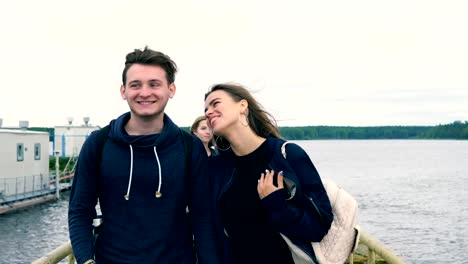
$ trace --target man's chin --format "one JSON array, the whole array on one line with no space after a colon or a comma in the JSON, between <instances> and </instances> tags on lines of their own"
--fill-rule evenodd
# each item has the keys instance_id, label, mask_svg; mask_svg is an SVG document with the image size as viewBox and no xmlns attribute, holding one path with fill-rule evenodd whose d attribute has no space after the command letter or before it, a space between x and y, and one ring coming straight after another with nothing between
<instances>
[{"instance_id":1,"label":"man's chin","mask_svg":"<svg viewBox=\"0 0 468 264\"><path fill-rule=\"evenodd\" d=\"M162 112L146 112L141 111L133 113L140 118L143 119L147 120L151 120L156 118L162 115L164 113Z\"/></svg>"}]
</instances>

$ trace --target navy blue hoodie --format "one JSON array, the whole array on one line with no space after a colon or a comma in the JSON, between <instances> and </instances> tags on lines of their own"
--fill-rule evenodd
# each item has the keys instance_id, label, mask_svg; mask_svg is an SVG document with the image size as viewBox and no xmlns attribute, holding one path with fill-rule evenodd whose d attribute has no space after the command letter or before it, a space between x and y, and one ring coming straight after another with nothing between
<instances>
[{"instance_id":1,"label":"navy blue hoodie","mask_svg":"<svg viewBox=\"0 0 468 264\"><path fill-rule=\"evenodd\" d=\"M166 114L164 118L164 128L160 134L141 136L129 136L123 128L130 118L130 113L126 113L111 122L108 137L102 151L101 161L98 165L97 135L93 132L85 142L79 156L69 203L69 229L73 250L79 264L95 257L97 263L195 263L191 225L186 210L188 195L197 199L193 213L195 232L202 233L209 239L210 231L202 231L210 225L208 218L202 215L203 207L203 194L207 188L203 171L206 164L206 152L200 140L192 135L193 145L191 165L188 185L186 179L184 143L179 129ZM94 249L92 234L92 220L95 215L95 209L98 199L103 219L102 228ZM208 260L213 241L199 241L202 246L198 250L199 257L206 259L206 263L214 263ZM156 191L162 194L160 198L155 197Z\"/></svg>"}]
</instances>

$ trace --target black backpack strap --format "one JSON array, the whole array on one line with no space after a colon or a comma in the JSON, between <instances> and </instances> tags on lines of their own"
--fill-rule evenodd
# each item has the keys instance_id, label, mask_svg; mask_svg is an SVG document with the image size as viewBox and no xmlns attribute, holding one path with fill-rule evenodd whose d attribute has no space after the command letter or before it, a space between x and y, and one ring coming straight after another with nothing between
<instances>
[{"instance_id":1,"label":"black backpack strap","mask_svg":"<svg viewBox=\"0 0 468 264\"><path fill-rule=\"evenodd\" d=\"M192 156L193 144L193 139L191 134L184 130L179 128L180 132L181 133L184 145L185 161L185 167L186 165L185 174L185 181L188 187L187 191L186 192L186 197L187 205L189 200L190 194L189 196L190 184L190 172Z\"/></svg>"},{"instance_id":2,"label":"black backpack strap","mask_svg":"<svg viewBox=\"0 0 468 264\"><path fill-rule=\"evenodd\" d=\"M99 169L102 161L103 151L104 146L108 138L108 134L110 129L109 125L106 125L106 126L96 131L97 135L96 146L96 175L99 175ZM96 215L94 220L96 220L96 225L93 220L93 247L95 251L95 246L97 238L99 235L101 228L102 219L102 215L101 215L96 212Z\"/></svg>"},{"instance_id":3,"label":"black backpack strap","mask_svg":"<svg viewBox=\"0 0 468 264\"><path fill-rule=\"evenodd\" d=\"M110 132L110 127L111 126L107 125L106 126L100 129L96 132L97 134L97 142L96 140L97 146L97 155L96 157L97 161L96 163L99 168L100 165L102 160L103 150L106 141L107 141L109 130Z\"/></svg>"}]
</instances>

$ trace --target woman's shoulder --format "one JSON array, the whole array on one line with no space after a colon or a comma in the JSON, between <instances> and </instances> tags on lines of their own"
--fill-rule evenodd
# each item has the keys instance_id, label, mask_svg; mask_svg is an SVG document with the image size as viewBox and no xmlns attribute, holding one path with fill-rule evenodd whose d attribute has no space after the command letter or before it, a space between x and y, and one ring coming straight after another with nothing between
<instances>
[{"instance_id":1,"label":"woman's shoulder","mask_svg":"<svg viewBox=\"0 0 468 264\"><path fill-rule=\"evenodd\" d=\"M232 162L233 159L231 153L230 155L229 151L218 151L210 150L212 151L210 156L208 156L208 161L213 164L217 164L223 166L225 166L225 164Z\"/></svg>"},{"instance_id":2,"label":"woman's shoulder","mask_svg":"<svg viewBox=\"0 0 468 264\"><path fill-rule=\"evenodd\" d=\"M279 155L286 156L289 158L297 158L307 154L306 153L305 150L299 145L297 143L278 138L270 137L267 138L267 139L269 147L270 147L270 151Z\"/></svg>"}]
</instances>

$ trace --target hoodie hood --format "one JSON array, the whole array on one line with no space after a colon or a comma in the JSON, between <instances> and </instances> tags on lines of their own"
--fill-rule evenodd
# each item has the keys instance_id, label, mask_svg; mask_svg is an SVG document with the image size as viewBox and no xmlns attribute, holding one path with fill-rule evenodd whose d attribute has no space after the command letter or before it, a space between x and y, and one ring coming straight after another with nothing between
<instances>
[{"instance_id":1,"label":"hoodie hood","mask_svg":"<svg viewBox=\"0 0 468 264\"><path fill-rule=\"evenodd\" d=\"M130 156L130 167L127 191L124 197L128 201L130 198L131 188L132 184L134 165L134 148L152 148L154 153L155 161L157 164L158 172L154 175L159 178L157 189L155 193L155 198L160 198L162 195L161 191L162 183L162 172L161 163L159 158L158 149L162 149L172 143L177 141L177 137L179 134L179 129L165 113L163 121L164 123L161 133L148 135L134 136L128 135L124 128L126 123L130 120L130 112L127 112L116 119L111 121L110 125L109 138L119 144L128 145Z\"/></svg>"},{"instance_id":2,"label":"hoodie hood","mask_svg":"<svg viewBox=\"0 0 468 264\"><path fill-rule=\"evenodd\" d=\"M131 145L135 147L152 147L156 146L159 148L163 148L167 145L173 143L177 138L179 134L179 130L178 126L174 124L168 115L164 114L164 118L163 120L164 124L163 129L159 134L146 135L138 136L129 136L125 130L125 124L129 121L130 117L130 112L126 112L128 113L123 114L110 122L110 127L109 138L120 144Z\"/></svg>"}]
</instances>

